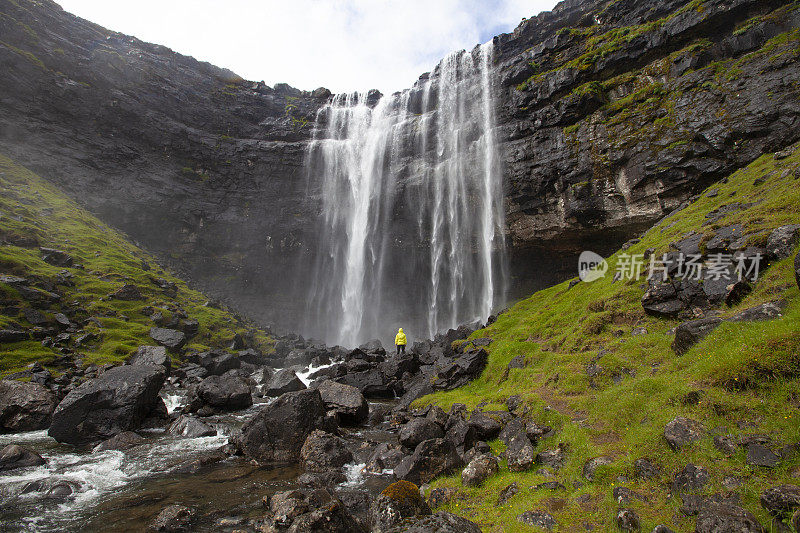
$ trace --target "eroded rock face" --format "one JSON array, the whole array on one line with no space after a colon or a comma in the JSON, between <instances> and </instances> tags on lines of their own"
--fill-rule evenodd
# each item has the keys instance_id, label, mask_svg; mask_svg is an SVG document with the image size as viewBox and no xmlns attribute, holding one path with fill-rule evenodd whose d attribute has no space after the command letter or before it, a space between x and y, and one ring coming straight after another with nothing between
<instances>
[{"instance_id":1,"label":"eroded rock face","mask_svg":"<svg viewBox=\"0 0 800 533\"><path fill-rule=\"evenodd\" d=\"M14 380L0 380L0 433L30 431L38 430L46 428L50 425L51 416L56 406L56 399L50 390L40 384L29 382L22 382Z\"/></svg>"},{"instance_id":2,"label":"eroded rock face","mask_svg":"<svg viewBox=\"0 0 800 533\"><path fill-rule=\"evenodd\" d=\"M162 368L151 366L137 366L127 365L109 369L96 378L85 383L70 392L56 407L48 433L57 441L77 445L83 445L93 441L108 439L121 432L138 429L144 420L164 403L158 395L165 378Z\"/></svg>"}]
</instances>

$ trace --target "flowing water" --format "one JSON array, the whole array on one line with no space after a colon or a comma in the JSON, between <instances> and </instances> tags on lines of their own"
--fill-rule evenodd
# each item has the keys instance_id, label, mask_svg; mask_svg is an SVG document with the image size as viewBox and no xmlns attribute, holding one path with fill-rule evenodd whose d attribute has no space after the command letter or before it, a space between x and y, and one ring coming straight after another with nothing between
<instances>
[{"instance_id":1,"label":"flowing water","mask_svg":"<svg viewBox=\"0 0 800 533\"><path fill-rule=\"evenodd\" d=\"M495 307L503 303L505 268L503 236L502 173L496 148L492 67L493 51L491 41L470 53L463 51L446 56L428 79L422 79L411 89L375 100L371 93L340 94L318 112L314 140L309 144L307 164L310 189L321 196L320 233L313 280L309 287L306 332L331 344L354 345L374 337L386 340L401 325L415 338L432 338L436 333L470 321L485 320Z\"/></svg>"}]
</instances>

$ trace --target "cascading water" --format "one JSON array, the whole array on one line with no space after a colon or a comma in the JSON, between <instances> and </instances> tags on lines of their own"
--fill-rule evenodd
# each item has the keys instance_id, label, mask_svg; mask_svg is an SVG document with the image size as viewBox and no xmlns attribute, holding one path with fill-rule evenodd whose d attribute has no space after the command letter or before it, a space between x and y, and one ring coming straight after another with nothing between
<instances>
[{"instance_id":1,"label":"cascading water","mask_svg":"<svg viewBox=\"0 0 800 533\"><path fill-rule=\"evenodd\" d=\"M503 301L505 270L503 235L502 178L496 149L492 65L493 48L490 41L471 52L455 52L444 59L430 77L417 83L412 89L380 98L377 102L371 93L340 94L318 112L314 138L307 153L310 190L321 195L320 233L313 280L309 285L306 331L327 342L351 346L372 338L388 339L398 327L405 327L412 337L423 338L465 322L484 319Z\"/></svg>"}]
</instances>

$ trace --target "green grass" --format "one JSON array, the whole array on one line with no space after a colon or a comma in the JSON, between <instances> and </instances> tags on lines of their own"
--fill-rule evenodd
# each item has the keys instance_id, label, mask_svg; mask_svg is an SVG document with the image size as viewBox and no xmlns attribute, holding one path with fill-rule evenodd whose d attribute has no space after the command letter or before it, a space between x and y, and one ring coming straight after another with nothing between
<instances>
[{"instance_id":1,"label":"green grass","mask_svg":"<svg viewBox=\"0 0 800 533\"><path fill-rule=\"evenodd\" d=\"M62 300L45 314L71 309L76 322L95 317L100 324L88 323L84 330L94 333L98 338L78 350L85 364L118 363L134 352L139 345L154 343L147 333L154 324L143 312L144 307L151 306L168 318L180 307L189 317L200 321L199 331L186 348L193 350L225 347L236 334L254 336L254 345L268 354L275 341L265 333L226 310L207 305L209 299L158 265L155 258L129 242L125 236L109 227L84 210L46 180L0 155L0 237L22 236L35 238L39 244L33 247L0 245L0 273L17 275L44 284L57 282L59 271L68 270L75 287L59 285L57 290L63 294ZM37 341L26 341L0 346L0 372L5 373L18 370L37 360L47 365L59 354ZM38 246L57 248L69 252L82 267L65 269L42 262ZM127 282L139 286L146 299L132 302L111 299L107 296ZM28 307L28 303L10 286L0 283L0 300L13 307ZM0 328L30 327L22 313L0 314ZM178 290L173 298L154 284L155 277L176 283ZM143 261L152 268L148 271L143 268Z\"/></svg>"},{"instance_id":2,"label":"green grass","mask_svg":"<svg viewBox=\"0 0 800 533\"><path fill-rule=\"evenodd\" d=\"M744 484L738 491L745 506L768 528L770 520L757 501L764 488L782 483L798 483L788 472L800 465L800 456L787 457L775 471L747 466L743 450L727 458L714 448L711 434L680 454L670 450L663 438L663 426L677 414L700 420L711 432L768 433L779 447L800 441L800 295L794 279L793 256L768 267L752 291L740 304L721 310L723 317L781 297L789 302L783 317L766 323L725 323L681 357L671 351L672 330L679 322L646 316L641 308L642 281L611 281L621 252L608 257L609 271L605 278L568 289L567 282L539 292L513 306L492 325L472 334L472 338L493 337L488 365L480 378L461 389L429 395L417 403L435 403L446 409L455 402L472 408L481 402L500 409L508 396L520 393L529 407L532 418L557 428L555 435L539 445L537 452L564 443L569 449L565 467L549 479L532 472L511 473L503 463L500 473L478 488L462 488L458 475L436 480L430 485L458 487L458 496L445 508L476 521L487 531L530 531L515 518L527 509L546 509L560 522L559 531L581 531L587 522L600 531L613 531L617 505L612 496L613 485L622 484L648 497L648 503L635 501L629 505L641 516L643 532L662 522L677 531L693 530L694 518L680 518L680 500L671 494L668 485L676 472L691 462L708 467L712 477L705 493L724 492L723 477L738 476ZM800 221L800 186L793 173L800 165L799 151L779 162L767 154L716 185L718 196L701 198L648 231L627 253L638 254L652 247L658 257L690 230L710 234L717 227L739 222L754 242L762 242L774 227ZM656 461L663 468L661 478L651 481L634 480L632 463L641 456ZM593 483L582 479L581 468L587 459L601 455L612 456L613 464L603 467ZM753 205L705 226L707 213L733 201ZM515 480L522 490L505 506L496 506L499 491ZM511 358L525 354L529 366L510 371L505 382L501 378ZM558 494L531 488L537 484L555 479L567 486ZM604 372L592 381L586 374L585 366L595 358ZM690 391L701 391L700 403L688 406L681 399ZM633 327L646 327L647 335L631 336ZM493 442L493 450L502 451L503 443ZM739 423L753 423L753 428L740 428Z\"/></svg>"}]
</instances>

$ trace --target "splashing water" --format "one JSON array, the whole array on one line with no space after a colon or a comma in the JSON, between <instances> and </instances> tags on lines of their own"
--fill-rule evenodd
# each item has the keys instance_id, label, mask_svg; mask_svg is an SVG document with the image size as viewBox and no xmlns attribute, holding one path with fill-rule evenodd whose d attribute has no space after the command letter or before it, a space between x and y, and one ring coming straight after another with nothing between
<instances>
[{"instance_id":1,"label":"splashing water","mask_svg":"<svg viewBox=\"0 0 800 533\"><path fill-rule=\"evenodd\" d=\"M428 337L462 323L486 319L494 307L503 303L505 270L503 235L502 178L496 146L492 66L493 50L491 41L469 53L462 51L447 56L428 79L420 80L414 88L375 100L369 92L338 95L318 113L314 138L307 153L310 189L321 196L320 243L315 260L315 275L309 286L306 330L327 342L352 346L371 338L385 338L403 323L411 336Z\"/></svg>"}]
</instances>

